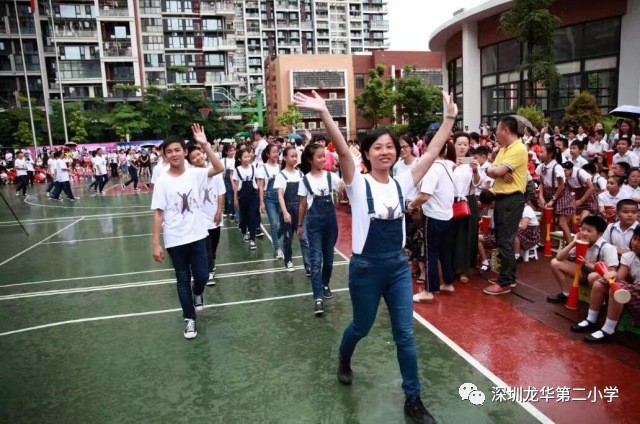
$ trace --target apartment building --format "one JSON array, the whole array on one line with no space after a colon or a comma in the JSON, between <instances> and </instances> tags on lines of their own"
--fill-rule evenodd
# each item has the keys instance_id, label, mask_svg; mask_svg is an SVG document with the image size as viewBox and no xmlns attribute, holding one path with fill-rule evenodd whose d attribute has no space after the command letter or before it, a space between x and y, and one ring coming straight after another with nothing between
<instances>
[{"instance_id":1,"label":"apartment building","mask_svg":"<svg viewBox=\"0 0 640 424\"><path fill-rule=\"evenodd\" d=\"M48 107L49 100L83 100L91 98L104 98L108 101L135 100L141 93L121 88L128 86L144 87L153 85L163 88L176 84L202 90L210 98L220 91L234 97L249 96L264 85L264 60L282 55L325 54L335 55L361 53L388 48L388 29L386 0L212 0L39 0L32 11L29 0L0 1L0 110L20 105L20 98L26 96L26 91L20 44L22 39L30 93L36 105Z\"/></svg>"}]
</instances>

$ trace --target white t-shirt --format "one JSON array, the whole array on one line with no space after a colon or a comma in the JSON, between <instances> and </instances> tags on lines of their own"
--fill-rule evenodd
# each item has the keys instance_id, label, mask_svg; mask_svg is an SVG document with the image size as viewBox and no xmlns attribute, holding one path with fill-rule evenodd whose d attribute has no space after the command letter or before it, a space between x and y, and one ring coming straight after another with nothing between
<instances>
[{"instance_id":1,"label":"white t-shirt","mask_svg":"<svg viewBox=\"0 0 640 424\"><path fill-rule=\"evenodd\" d=\"M137 166L137 158L134 156L136 155L127 155L126 160L127 166L131 167L132 166Z\"/></svg>"},{"instance_id":2,"label":"white t-shirt","mask_svg":"<svg viewBox=\"0 0 640 424\"><path fill-rule=\"evenodd\" d=\"M300 182L302 177L300 170L295 170L292 172L290 172L285 169L280 171L286 176L287 180L284 179L282 174L278 173L274 182L274 189L281 189L286 190L286 184L291 183Z\"/></svg>"},{"instance_id":3,"label":"white t-shirt","mask_svg":"<svg viewBox=\"0 0 640 424\"><path fill-rule=\"evenodd\" d=\"M329 191L327 175L327 171L322 171L322 176L318 178L314 177L310 173L306 175L308 182L313 193L309 193L306 186L303 181L299 184L298 195L307 197L307 202L308 208L311 208L313 201L313 194L322 196L327 195L332 195ZM337 191L341 180L336 174L330 172L331 178L331 191ZM332 199L333 202L333 195Z\"/></svg>"},{"instance_id":4,"label":"white t-shirt","mask_svg":"<svg viewBox=\"0 0 640 424\"><path fill-rule=\"evenodd\" d=\"M476 188L473 184L473 172L471 166L467 164L462 164L457 166L454 170L453 174L453 178L455 186L455 195L460 198L468 196L475 193Z\"/></svg>"},{"instance_id":5,"label":"white t-shirt","mask_svg":"<svg viewBox=\"0 0 640 424\"><path fill-rule=\"evenodd\" d=\"M355 173L351 185L345 186L351 204L352 224L352 251L356 254L362 253L370 226L371 221L368 210L365 178L369 183L373 199L375 214L376 219L391 219L404 218L402 211L402 206L399 202L398 190L395 182L397 180L406 202L406 194L415 187L411 172L405 172L392 179L386 184L379 183L368 174ZM403 237L402 245L397 246L399 252L405 244L405 228L404 220L402 225Z\"/></svg>"},{"instance_id":6,"label":"white t-shirt","mask_svg":"<svg viewBox=\"0 0 640 424\"><path fill-rule=\"evenodd\" d=\"M16 159L14 164L14 168L16 169L18 177L19 176L25 176L27 175L27 171L26 167L27 167L25 159Z\"/></svg>"},{"instance_id":7,"label":"white t-shirt","mask_svg":"<svg viewBox=\"0 0 640 424\"><path fill-rule=\"evenodd\" d=\"M573 167L571 176L565 179L566 183L571 187L576 189L580 188L584 186L586 189L586 183L592 178L584 169Z\"/></svg>"},{"instance_id":8,"label":"white t-shirt","mask_svg":"<svg viewBox=\"0 0 640 424\"><path fill-rule=\"evenodd\" d=\"M577 168L581 168L585 165L588 164L588 161L581 156L578 156L576 159L572 158L570 160L574 165L574 169Z\"/></svg>"},{"instance_id":9,"label":"white t-shirt","mask_svg":"<svg viewBox=\"0 0 640 424\"><path fill-rule=\"evenodd\" d=\"M268 184L268 180L274 178L280 171L280 167L278 164L274 165L268 163L258 166L256 178L265 180L265 191ZM266 171L265 169L266 166ZM268 173L268 178L267 176Z\"/></svg>"},{"instance_id":10,"label":"white t-shirt","mask_svg":"<svg viewBox=\"0 0 640 424\"><path fill-rule=\"evenodd\" d=\"M10 152L6 152L5 156L5 160L8 162L11 162L13 159L13 154Z\"/></svg>"},{"instance_id":11,"label":"white t-shirt","mask_svg":"<svg viewBox=\"0 0 640 424\"><path fill-rule=\"evenodd\" d=\"M215 215L217 214L219 205L219 197L226 194L226 191L222 174L218 174L207 179L207 185L200 190L199 197L202 207L197 211L202 214L202 217L207 229L214 229L222 226L222 222L216 226L215 219Z\"/></svg>"},{"instance_id":12,"label":"white t-shirt","mask_svg":"<svg viewBox=\"0 0 640 424\"><path fill-rule=\"evenodd\" d=\"M225 170L225 172L222 173L225 173L226 171L227 170L235 170L235 159L224 157L226 158L221 159L222 162Z\"/></svg>"},{"instance_id":13,"label":"white t-shirt","mask_svg":"<svg viewBox=\"0 0 640 424\"><path fill-rule=\"evenodd\" d=\"M27 172L33 172L34 170L34 165L33 161L29 159L25 159L26 169L27 167Z\"/></svg>"},{"instance_id":14,"label":"white t-shirt","mask_svg":"<svg viewBox=\"0 0 640 424\"><path fill-rule=\"evenodd\" d=\"M630 250L630 242L633 236L633 232L638 225L637 221L632 224L627 230L623 232L620 225L619 221L612 224L609 224L602 237L606 242L610 243L619 248L627 251Z\"/></svg>"},{"instance_id":15,"label":"white t-shirt","mask_svg":"<svg viewBox=\"0 0 640 424\"><path fill-rule=\"evenodd\" d=\"M168 173L163 173L155 184L151 205L152 210L164 210L163 235L165 248L184 245L203 239L209 235L203 221L202 214L197 211L203 206L198 196L207 187L208 169L204 168L189 168L180 176L173 176Z\"/></svg>"},{"instance_id":16,"label":"white t-shirt","mask_svg":"<svg viewBox=\"0 0 640 424\"><path fill-rule=\"evenodd\" d=\"M634 189L630 185L626 184L621 189L626 191L628 196L633 199L640 199L640 186Z\"/></svg>"},{"instance_id":17,"label":"white t-shirt","mask_svg":"<svg viewBox=\"0 0 640 424\"><path fill-rule=\"evenodd\" d=\"M588 154L590 154L595 155L600 154L608 150L608 145L604 140L598 141L594 139L594 142L588 142L586 145L586 149Z\"/></svg>"},{"instance_id":18,"label":"white t-shirt","mask_svg":"<svg viewBox=\"0 0 640 424\"><path fill-rule=\"evenodd\" d=\"M598 195L598 206L616 206L619 201L625 199L629 199L629 193L625 190L622 187L616 196L612 196L608 191L604 191Z\"/></svg>"},{"instance_id":19,"label":"white t-shirt","mask_svg":"<svg viewBox=\"0 0 640 424\"><path fill-rule=\"evenodd\" d=\"M629 273L635 284L640 284L640 259L634 252L630 251L629 252L623 253L620 260L620 265L626 265L629 269Z\"/></svg>"},{"instance_id":20,"label":"white t-shirt","mask_svg":"<svg viewBox=\"0 0 640 424\"><path fill-rule=\"evenodd\" d=\"M540 176L543 183L545 187L549 187L558 188L558 178L560 178L564 181L566 181L565 177L564 170L561 165L557 164L556 160L552 160L547 164L540 164L536 169L536 174ZM552 179L555 178L555 181Z\"/></svg>"},{"instance_id":21,"label":"white t-shirt","mask_svg":"<svg viewBox=\"0 0 640 424\"><path fill-rule=\"evenodd\" d=\"M267 140L263 138L258 143L256 147L255 154L255 163L258 164L262 164L262 153L264 149L268 146L268 144Z\"/></svg>"},{"instance_id":22,"label":"white t-shirt","mask_svg":"<svg viewBox=\"0 0 640 424\"><path fill-rule=\"evenodd\" d=\"M112 164L119 162L118 161L118 157L116 153L114 152L112 152L108 154L109 163Z\"/></svg>"},{"instance_id":23,"label":"white t-shirt","mask_svg":"<svg viewBox=\"0 0 640 424\"><path fill-rule=\"evenodd\" d=\"M240 191L244 182L247 182L251 180L253 173L253 178L252 180L253 186L256 190L258 188L257 183L257 178L258 170L255 165L251 165L247 168L242 167L244 166L239 166L237 172L234 172L232 177L234 181L238 181L238 191Z\"/></svg>"},{"instance_id":24,"label":"white t-shirt","mask_svg":"<svg viewBox=\"0 0 640 424\"><path fill-rule=\"evenodd\" d=\"M528 226L532 227L536 227L539 226L539 223L535 212L531 206L527 205L525 205L522 216L522 218L529 218L529 221Z\"/></svg>"},{"instance_id":25,"label":"white t-shirt","mask_svg":"<svg viewBox=\"0 0 640 424\"><path fill-rule=\"evenodd\" d=\"M106 166L106 161L104 157L105 156L99 156L97 155L92 159L95 171L95 175L99 176L106 175L107 171Z\"/></svg>"},{"instance_id":26,"label":"white t-shirt","mask_svg":"<svg viewBox=\"0 0 640 424\"><path fill-rule=\"evenodd\" d=\"M70 177L69 176L69 169L66 161L62 159L57 159L56 162L57 162L56 166L57 172L57 181L60 182L68 182Z\"/></svg>"},{"instance_id":27,"label":"white t-shirt","mask_svg":"<svg viewBox=\"0 0 640 424\"><path fill-rule=\"evenodd\" d=\"M597 173L593 175L592 180L593 183L596 189L596 191L602 191L606 189L607 181L607 179L606 179L599 174Z\"/></svg>"},{"instance_id":28,"label":"white t-shirt","mask_svg":"<svg viewBox=\"0 0 640 424\"><path fill-rule=\"evenodd\" d=\"M616 248L612 244L605 242L604 238L600 237L595 244L589 247L585 256L586 261L592 264L601 261L605 262L608 266L617 267L619 263L618 256ZM570 253L575 254L575 246Z\"/></svg>"},{"instance_id":29,"label":"white t-shirt","mask_svg":"<svg viewBox=\"0 0 640 424\"><path fill-rule=\"evenodd\" d=\"M170 166L169 164L165 164L161 159L154 168L152 174L151 180L151 184L155 184L158 180L160 176L168 170Z\"/></svg>"},{"instance_id":30,"label":"white t-shirt","mask_svg":"<svg viewBox=\"0 0 640 424\"><path fill-rule=\"evenodd\" d=\"M430 195L429 199L422 207L425 216L440 220L449 221L453 216L453 212L452 208L454 201L454 185L452 181L453 175L453 162L446 160L436 160L432 165L422 181L420 191Z\"/></svg>"},{"instance_id":31,"label":"white t-shirt","mask_svg":"<svg viewBox=\"0 0 640 424\"><path fill-rule=\"evenodd\" d=\"M393 172L394 178L406 172L410 172L413 167L419 162L419 158L415 158L411 165L406 165L403 160L398 161L393 168ZM406 201L412 201L417 197L419 193L419 185L415 185L413 189L406 193Z\"/></svg>"},{"instance_id":32,"label":"white t-shirt","mask_svg":"<svg viewBox=\"0 0 640 424\"><path fill-rule=\"evenodd\" d=\"M620 153L616 153L613 158L613 163L615 164L622 161L626 162L632 167L638 167L639 163L639 160L638 155L630 151L628 151L623 155L618 154Z\"/></svg>"}]
</instances>

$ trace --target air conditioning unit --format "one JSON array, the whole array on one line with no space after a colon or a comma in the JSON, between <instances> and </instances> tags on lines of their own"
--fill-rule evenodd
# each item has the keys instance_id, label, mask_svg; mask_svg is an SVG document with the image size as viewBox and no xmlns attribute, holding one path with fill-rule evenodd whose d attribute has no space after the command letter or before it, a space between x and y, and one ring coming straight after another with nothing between
<instances>
[{"instance_id":1,"label":"air conditioning unit","mask_svg":"<svg viewBox=\"0 0 640 424\"><path fill-rule=\"evenodd\" d=\"M338 98L337 95L338 94L334 92L330 92L329 95L329 99L333 100Z\"/></svg>"},{"instance_id":2,"label":"air conditioning unit","mask_svg":"<svg viewBox=\"0 0 640 424\"><path fill-rule=\"evenodd\" d=\"M316 122L308 122L308 129L311 130L315 130L316 128Z\"/></svg>"}]
</instances>

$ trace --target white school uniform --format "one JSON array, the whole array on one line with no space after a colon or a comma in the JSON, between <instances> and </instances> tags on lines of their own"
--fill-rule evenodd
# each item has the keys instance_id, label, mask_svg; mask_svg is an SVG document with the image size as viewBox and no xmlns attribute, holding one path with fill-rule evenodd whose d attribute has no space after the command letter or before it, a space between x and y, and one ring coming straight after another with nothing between
<instances>
[{"instance_id":1,"label":"white school uniform","mask_svg":"<svg viewBox=\"0 0 640 424\"><path fill-rule=\"evenodd\" d=\"M446 160L436 160L434 162L422 181L420 189L420 193L425 193L430 195L429 200L422 206L423 214L434 219L449 221L453 216L452 206L454 202L454 193L455 189L452 181L453 175L453 162Z\"/></svg>"},{"instance_id":2,"label":"white school uniform","mask_svg":"<svg viewBox=\"0 0 640 424\"><path fill-rule=\"evenodd\" d=\"M547 164L540 163L536 169L536 174L541 177L541 181L542 181L545 187L558 188L558 183L557 179L559 178L566 182L566 180L564 172L564 168L554 160L552 160ZM555 177L555 181L553 180Z\"/></svg>"},{"instance_id":3,"label":"white school uniform","mask_svg":"<svg viewBox=\"0 0 640 424\"><path fill-rule=\"evenodd\" d=\"M601 261L605 262L609 267L617 267L619 263L617 251L615 246L605 241L603 237L600 237L595 244L589 247L585 256L585 261L592 264ZM575 254L575 246L570 252L570 254Z\"/></svg>"},{"instance_id":4,"label":"white school uniform","mask_svg":"<svg viewBox=\"0 0 640 424\"><path fill-rule=\"evenodd\" d=\"M285 180L282 174L279 172L276 176L274 183L274 189L281 189L286 190L287 183L296 183L296 182L300 183L302 177L300 171L296 169L292 172L290 172L285 169L281 171L287 179Z\"/></svg>"},{"instance_id":5,"label":"white school uniform","mask_svg":"<svg viewBox=\"0 0 640 424\"><path fill-rule=\"evenodd\" d=\"M630 242L633 236L634 230L639 225L637 221L632 224L629 228L624 231L622 231L619 221L612 224L609 224L602 237L606 242L610 243L614 246L624 250L630 250Z\"/></svg>"},{"instance_id":6,"label":"white school uniform","mask_svg":"<svg viewBox=\"0 0 640 424\"><path fill-rule=\"evenodd\" d=\"M272 178L280 172L280 167L278 164L274 165L267 163L257 167L257 174L256 178L261 179L265 181L265 191L268 184L269 179ZM268 177L266 176L268 172Z\"/></svg>"},{"instance_id":7,"label":"white school uniform","mask_svg":"<svg viewBox=\"0 0 640 424\"><path fill-rule=\"evenodd\" d=\"M594 138L594 142L588 142L586 145L586 150L588 154L595 155L601 154L606 151L607 151L609 147L608 146L607 144L602 142L602 140L597 142Z\"/></svg>"},{"instance_id":8,"label":"white school uniform","mask_svg":"<svg viewBox=\"0 0 640 424\"><path fill-rule=\"evenodd\" d=\"M629 252L623 253L620 260L620 265L626 265L629 269L629 273L632 279L634 284L640 284L640 259L634 252L630 251Z\"/></svg>"},{"instance_id":9,"label":"white school uniform","mask_svg":"<svg viewBox=\"0 0 640 424\"><path fill-rule=\"evenodd\" d=\"M522 216L522 218L529 218L529 221L528 226L531 227L535 227L539 226L539 222L537 218L536 214L532 207L528 205L525 205Z\"/></svg>"},{"instance_id":10,"label":"white school uniform","mask_svg":"<svg viewBox=\"0 0 640 424\"><path fill-rule=\"evenodd\" d=\"M579 188L586 187L585 183L589 181L591 177L585 170L578 168L573 167L571 176L565 179L567 184L572 188L578 189Z\"/></svg>"},{"instance_id":11,"label":"white school uniform","mask_svg":"<svg viewBox=\"0 0 640 424\"><path fill-rule=\"evenodd\" d=\"M14 163L14 168L17 172L17 176L26 176L27 174L27 169L26 160L24 159L16 159Z\"/></svg>"},{"instance_id":12,"label":"white school uniform","mask_svg":"<svg viewBox=\"0 0 640 424\"><path fill-rule=\"evenodd\" d=\"M627 191L621 188L617 195L613 196L606 190L598 195L598 206L616 206L619 201L625 199L630 199L629 194Z\"/></svg>"},{"instance_id":13,"label":"white school uniform","mask_svg":"<svg viewBox=\"0 0 640 424\"><path fill-rule=\"evenodd\" d=\"M222 221L218 224L215 223L215 216L218 211L220 196L226 195L226 190L222 174L218 174L214 176L207 178L207 183L205 187L202 187L199 193L199 199L202 206L198 211L202 216L203 221L208 230L217 228L222 226Z\"/></svg>"},{"instance_id":14,"label":"white school uniform","mask_svg":"<svg viewBox=\"0 0 640 424\"><path fill-rule=\"evenodd\" d=\"M310 174L306 174L312 193L309 193L305 184L301 182L298 189L298 196L307 196L307 207L311 208L313 201L313 194L322 196L326 195L330 195L327 178L327 171L322 171L322 176L317 178ZM332 191L338 191L338 185L342 183L342 181L335 173L331 173L331 187ZM333 202L333 195L332 197L331 196Z\"/></svg>"},{"instance_id":15,"label":"white school uniform","mask_svg":"<svg viewBox=\"0 0 640 424\"><path fill-rule=\"evenodd\" d=\"M98 176L106 175L107 174L106 163L104 156L100 156L96 155L92 160L95 171L95 175Z\"/></svg>"},{"instance_id":16,"label":"white school uniform","mask_svg":"<svg viewBox=\"0 0 640 424\"><path fill-rule=\"evenodd\" d=\"M624 185L623 185L622 189L626 191L628 195L631 199L640 199L640 186L634 189L630 185L626 184Z\"/></svg>"},{"instance_id":17,"label":"white school uniform","mask_svg":"<svg viewBox=\"0 0 640 424\"><path fill-rule=\"evenodd\" d=\"M242 186L245 182L249 182L253 173L253 178L251 181L255 189L258 188L257 184L257 180L258 168L256 165L250 165L247 169L242 166L237 167L237 172L234 172L232 179L238 183L238 192L241 190Z\"/></svg>"},{"instance_id":18,"label":"white school uniform","mask_svg":"<svg viewBox=\"0 0 640 424\"><path fill-rule=\"evenodd\" d=\"M575 159L571 158L570 160L574 165L574 169L577 168L581 168L585 165L589 163L588 161L581 156L579 156Z\"/></svg>"},{"instance_id":19,"label":"white school uniform","mask_svg":"<svg viewBox=\"0 0 640 424\"><path fill-rule=\"evenodd\" d=\"M632 167L638 167L639 158L636 154L630 151L628 151L623 155L618 154L620 153L616 153L613 157L613 163L615 164L622 161L626 162Z\"/></svg>"},{"instance_id":20,"label":"white school uniform","mask_svg":"<svg viewBox=\"0 0 640 424\"><path fill-rule=\"evenodd\" d=\"M161 175L155 185L151 205L151 210L164 210L163 229L164 248L185 245L206 238L208 234L207 228L203 221L202 214L197 210L203 206L198 196L207 187L208 169L204 168L187 168L182 175L176 176L166 173Z\"/></svg>"},{"instance_id":21,"label":"white school uniform","mask_svg":"<svg viewBox=\"0 0 640 424\"><path fill-rule=\"evenodd\" d=\"M62 159L57 159L56 162L56 177L58 182L68 182L70 179L69 173L69 169L66 161Z\"/></svg>"},{"instance_id":22,"label":"white school uniform","mask_svg":"<svg viewBox=\"0 0 640 424\"><path fill-rule=\"evenodd\" d=\"M388 183L384 184L377 181L368 174L355 173L352 183L345 188L351 204L352 224L352 249L354 254L360 254L364 247L370 226L371 220L368 209L365 180L369 182L374 205L375 218L389 220L404 218L398 194L398 190L395 180L399 185L402 193L406 201L406 194L412 190L415 186L411 172L404 172L398 176L390 179ZM402 247L405 245L405 225L402 225L403 237Z\"/></svg>"},{"instance_id":23,"label":"white school uniform","mask_svg":"<svg viewBox=\"0 0 640 424\"><path fill-rule=\"evenodd\" d=\"M411 172L412 168L417 164L420 159L415 158L411 165L407 165L401 160L396 163L393 168L393 172L394 178L402 174L407 172ZM415 199L418 195L419 191L419 183L411 190L406 194L406 200L411 201Z\"/></svg>"}]
</instances>

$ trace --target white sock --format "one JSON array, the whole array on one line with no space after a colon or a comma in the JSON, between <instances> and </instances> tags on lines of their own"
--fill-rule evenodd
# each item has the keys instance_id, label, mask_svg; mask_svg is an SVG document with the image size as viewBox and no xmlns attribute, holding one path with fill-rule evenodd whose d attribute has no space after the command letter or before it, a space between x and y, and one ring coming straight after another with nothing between
<instances>
[{"instance_id":1,"label":"white sock","mask_svg":"<svg viewBox=\"0 0 640 424\"><path fill-rule=\"evenodd\" d=\"M520 255L521 254L517 253L515 255L516 260L519 259Z\"/></svg>"},{"instance_id":2,"label":"white sock","mask_svg":"<svg viewBox=\"0 0 640 424\"><path fill-rule=\"evenodd\" d=\"M482 264L485 265L489 265L489 260L486 259L482 261Z\"/></svg>"},{"instance_id":3,"label":"white sock","mask_svg":"<svg viewBox=\"0 0 640 424\"><path fill-rule=\"evenodd\" d=\"M597 311L590 309L589 308L588 313L586 320L590 321L588 322L594 323L597 321L598 317L599 311Z\"/></svg>"},{"instance_id":4,"label":"white sock","mask_svg":"<svg viewBox=\"0 0 640 424\"><path fill-rule=\"evenodd\" d=\"M570 293L568 292L564 292L563 290L563 294L568 297L569 297Z\"/></svg>"},{"instance_id":5,"label":"white sock","mask_svg":"<svg viewBox=\"0 0 640 424\"><path fill-rule=\"evenodd\" d=\"M615 328L617 324L618 321L609 319L607 318L604 325L603 324L602 331L604 332L611 335L615 332Z\"/></svg>"}]
</instances>

